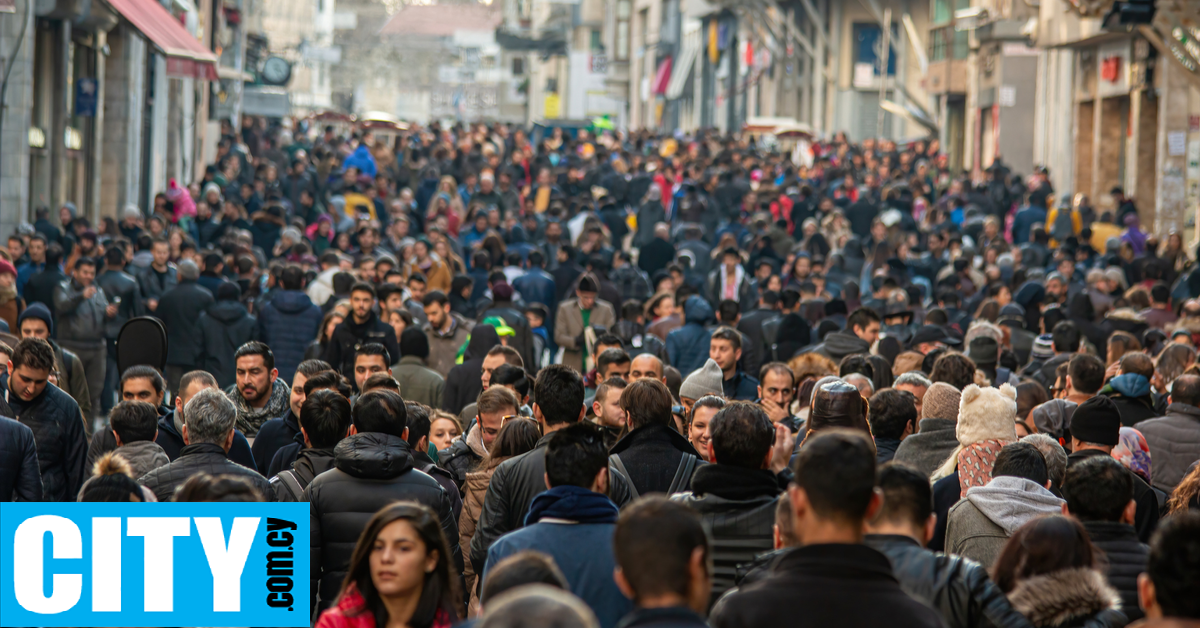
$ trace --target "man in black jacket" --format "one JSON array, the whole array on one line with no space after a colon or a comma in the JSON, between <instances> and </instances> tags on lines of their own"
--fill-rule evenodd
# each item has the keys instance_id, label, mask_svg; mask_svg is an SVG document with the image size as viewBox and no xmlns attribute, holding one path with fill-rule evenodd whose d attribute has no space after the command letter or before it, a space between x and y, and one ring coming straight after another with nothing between
<instances>
[{"instance_id":1,"label":"man in black jacket","mask_svg":"<svg viewBox=\"0 0 1200 628\"><path fill-rule=\"evenodd\" d=\"M310 595L322 610L330 606L337 597L359 535L373 515L382 507L397 500L415 501L430 508L438 515L458 573L462 570L462 559L458 542L458 526L452 511L451 500L438 482L415 468L409 445L405 440L408 432L406 407L401 396L387 389L376 389L361 395L353 408L353 426L356 433L342 440L334 449L334 468L316 477L305 490L305 497L311 505Z\"/></svg>"},{"instance_id":2,"label":"man in black jacket","mask_svg":"<svg viewBox=\"0 0 1200 628\"><path fill-rule=\"evenodd\" d=\"M217 389L217 383L212 375L204 371L192 371L182 375L178 393L175 397L174 409L161 415L158 424L158 436L155 440L173 461L177 459L187 444L184 437L185 409L188 402L198 393L207 389ZM251 469L257 469L248 441L241 431L235 428L233 443L228 452L229 461Z\"/></svg>"},{"instance_id":3,"label":"man in black jacket","mask_svg":"<svg viewBox=\"0 0 1200 628\"><path fill-rule=\"evenodd\" d=\"M764 330L764 323L781 318L778 308L780 297L779 293L775 291L765 291L759 298L757 309L742 315L736 326L738 331L744 335L743 352L742 356L745 372L751 374L758 374L762 365L770 361L771 347L775 338L768 338Z\"/></svg>"},{"instance_id":4,"label":"man in black jacket","mask_svg":"<svg viewBox=\"0 0 1200 628\"><path fill-rule=\"evenodd\" d=\"M546 491L545 468L546 445L552 433L582 420L585 415L583 378L576 370L564 365L550 365L541 370L534 385L534 397L538 400L533 407L534 416L540 424L543 436L532 451L514 457L498 465L490 482L476 531L471 543L470 558L477 573L482 573L492 543L505 533L523 527L526 515L535 495ZM630 484L626 478L613 470L610 464L610 499L620 507L631 501Z\"/></svg>"},{"instance_id":5,"label":"man in black jacket","mask_svg":"<svg viewBox=\"0 0 1200 628\"><path fill-rule=\"evenodd\" d=\"M351 406L346 398L331 390L318 390L311 396L304 399L300 415L300 428L304 444L291 468L283 470L269 480L277 501L286 502L305 501L304 490L316 476L334 467L334 449L340 441L353 433Z\"/></svg>"},{"instance_id":6,"label":"man in black jacket","mask_svg":"<svg viewBox=\"0 0 1200 628\"><path fill-rule=\"evenodd\" d=\"M15 420L0 415L0 502L13 501L14 496L21 501L40 502L43 498L43 490L34 435L29 427ZM12 413L9 407L6 412Z\"/></svg>"},{"instance_id":7,"label":"man in black jacket","mask_svg":"<svg viewBox=\"0 0 1200 628\"><path fill-rule=\"evenodd\" d=\"M688 490L691 485L692 472L700 461L700 456L690 442L669 424L673 420L671 409L673 402L669 391L661 381L650 379L639 379L629 384L620 394L620 407L626 413L629 432L614 445L611 451L611 461L618 471L628 479L634 497L651 493L673 493Z\"/></svg>"},{"instance_id":8,"label":"man in black jacket","mask_svg":"<svg viewBox=\"0 0 1200 628\"><path fill-rule=\"evenodd\" d=\"M1133 476L1120 462L1109 456L1094 456L1077 463L1068 469L1062 490L1069 512L1083 523L1093 544L1103 551L1108 565L1105 574L1109 584L1119 592L1122 600L1121 611L1133 622L1143 618L1144 614L1139 606L1137 585L1138 577L1146 568L1150 548L1141 542L1133 525L1137 508L1134 498Z\"/></svg>"},{"instance_id":9,"label":"man in black jacket","mask_svg":"<svg viewBox=\"0 0 1200 628\"><path fill-rule=\"evenodd\" d=\"M25 286L23 295L27 304L40 303L46 305L55 316L54 292L60 284L68 279L67 275L63 273L61 266L63 255L63 249L54 243L46 248L44 270L31 276Z\"/></svg>"},{"instance_id":10,"label":"man in black jacket","mask_svg":"<svg viewBox=\"0 0 1200 628\"><path fill-rule=\"evenodd\" d=\"M353 285L350 291L351 315L336 327L328 342L322 359L340 372L349 380L354 381L354 361L358 348L367 343L378 343L384 345L389 355L398 360L400 353L394 329L388 323L381 321L373 309L375 304L376 294L374 287L370 283L360 282Z\"/></svg>"},{"instance_id":11,"label":"man in black jacket","mask_svg":"<svg viewBox=\"0 0 1200 628\"><path fill-rule=\"evenodd\" d=\"M7 372L0 376L0 389L18 420L33 431L46 501L75 501L85 475L84 469L88 444L84 430L83 418L78 405L69 395L48 381L54 366L54 350L47 341L36 338L26 338L18 343L7 365Z\"/></svg>"},{"instance_id":12,"label":"man in black jacket","mask_svg":"<svg viewBox=\"0 0 1200 628\"><path fill-rule=\"evenodd\" d=\"M178 393L180 380L184 373L194 370L198 367L201 355L201 335L199 325L199 314L215 301L212 293L197 284L200 270L192 260L182 260L178 266L178 284L164 293L157 303L155 314L165 325L168 338L168 352L165 373L170 389Z\"/></svg>"},{"instance_id":13,"label":"man in black jacket","mask_svg":"<svg viewBox=\"0 0 1200 628\"><path fill-rule=\"evenodd\" d=\"M191 477L200 473L215 475L231 475L245 478L253 484L265 501L274 500L274 493L268 481L254 470L231 461L228 456L235 439L235 426L237 413L231 401L217 388L202 390L194 395L185 406L185 421L183 436L186 445L175 460L146 474L139 479L139 483L149 488L160 502L171 501L177 489Z\"/></svg>"},{"instance_id":14,"label":"man in black jacket","mask_svg":"<svg viewBox=\"0 0 1200 628\"><path fill-rule=\"evenodd\" d=\"M877 474L877 488L882 493L883 503L878 516L867 524L866 544L887 556L902 589L913 598L938 611L949 628L974 628L980 626L999 628L1031 628L1029 621L1012 608L1003 592L991 581L985 568L960 556L932 552L924 547L933 534L936 519L933 510L933 496L928 476L910 467L889 463L880 468Z\"/></svg>"},{"instance_id":15,"label":"man in black jacket","mask_svg":"<svg viewBox=\"0 0 1200 628\"><path fill-rule=\"evenodd\" d=\"M698 512L713 541L713 566L712 600L716 599L733 586L738 565L753 561L756 555L773 549L773 529L777 502L786 485L776 473L784 470L793 449L794 439L788 427L773 425L762 408L752 403L734 402L721 409L710 422L709 459L714 463L697 468L691 482L691 491L676 498Z\"/></svg>"},{"instance_id":16,"label":"man in black jacket","mask_svg":"<svg viewBox=\"0 0 1200 628\"><path fill-rule=\"evenodd\" d=\"M453 480L456 486L461 489L468 473L476 469L492 447L504 421L504 417L517 415L521 404L515 393L506 387L498 386L487 390L479 395L473 422L466 433L454 441L438 455L441 467Z\"/></svg>"},{"instance_id":17,"label":"man in black jacket","mask_svg":"<svg viewBox=\"0 0 1200 628\"><path fill-rule=\"evenodd\" d=\"M891 628L936 628L944 625L939 613L908 596L897 581L887 556L863 544L863 524L875 518L882 502L875 490L875 452L867 435L836 430L809 438L799 453L793 467L795 481L789 488L795 534L800 546L782 555L769 578L744 588L727 598L710 620L713 628L744 628L795 624L797 609L803 609L805 624L816 626L887 626Z\"/></svg>"},{"instance_id":18,"label":"man in black jacket","mask_svg":"<svg viewBox=\"0 0 1200 628\"><path fill-rule=\"evenodd\" d=\"M178 284L177 268L169 261L170 255L170 246L167 238L160 238L152 242L151 249L153 260L149 267L145 268L138 276L138 282L143 296L146 300L146 309L150 312L156 312L162 297Z\"/></svg>"}]
</instances>

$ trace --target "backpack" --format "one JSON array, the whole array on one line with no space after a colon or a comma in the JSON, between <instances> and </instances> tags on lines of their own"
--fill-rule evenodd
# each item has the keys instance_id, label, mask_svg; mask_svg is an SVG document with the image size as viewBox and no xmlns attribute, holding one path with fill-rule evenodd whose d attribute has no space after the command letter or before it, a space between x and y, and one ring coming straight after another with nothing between
<instances>
[{"instance_id":1,"label":"backpack","mask_svg":"<svg viewBox=\"0 0 1200 628\"><path fill-rule=\"evenodd\" d=\"M1068 237L1075 235L1072 217L1073 213L1073 209L1068 209L1060 208L1057 213L1051 229L1051 236L1056 240L1061 243Z\"/></svg>"},{"instance_id":2,"label":"backpack","mask_svg":"<svg viewBox=\"0 0 1200 628\"><path fill-rule=\"evenodd\" d=\"M667 492L668 495L682 492L689 484L699 458L692 454L684 453ZM626 479L630 479L628 483L631 496L631 500L637 499L640 495L629 474L618 454L610 454L610 462Z\"/></svg>"},{"instance_id":3,"label":"backpack","mask_svg":"<svg viewBox=\"0 0 1200 628\"><path fill-rule=\"evenodd\" d=\"M269 481L273 484L278 480L293 498L297 502L302 502L307 501L303 498L304 488L297 478L293 470L285 470L280 472Z\"/></svg>"}]
</instances>

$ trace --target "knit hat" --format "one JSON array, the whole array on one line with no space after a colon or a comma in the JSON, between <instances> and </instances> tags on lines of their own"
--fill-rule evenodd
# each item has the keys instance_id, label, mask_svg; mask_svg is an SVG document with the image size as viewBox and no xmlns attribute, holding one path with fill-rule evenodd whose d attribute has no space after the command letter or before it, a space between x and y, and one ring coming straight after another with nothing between
<instances>
[{"instance_id":1,"label":"knit hat","mask_svg":"<svg viewBox=\"0 0 1200 628\"><path fill-rule=\"evenodd\" d=\"M1054 356L1053 341L1051 334L1042 334L1036 338L1032 349L1031 356L1033 360L1045 361Z\"/></svg>"},{"instance_id":2,"label":"knit hat","mask_svg":"<svg viewBox=\"0 0 1200 628\"><path fill-rule=\"evenodd\" d=\"M1121 416L1115 402L1107 396L1099 395L1089 399L1078 406L1071 419L1070 429L1072 436L1082 442L1111 446L1116 446L1120 441Z\"/></svg>"},{"instance_id":3,"label":"knit hat","mask_svg":"<svg viewBox=\"0 0 1200 628\"><path fill-rule=\"evenodd\" d=\"M679 397L697 400L706 395L724 396L723 381L723 372L718 364L710 357L702 368L691 373L683 382L680 388Z\"/></svg>"},{"instance_id":4,"label":"knit hat","mask_svg":"<svg viewBox=\"0 0 1200 628\"><path fill-rule=\"evenodd\" d=\"M17 274L16 270L12 263L4 259L0 258L0 275L6 274L10 274L16 276Z\"/></svg>"},{"instance_id":5,"label":"knit hat","mask_svg":"<svg viewBox=\"0 0 1200 628\"><path fill-rule=\"evenodd\" d=\"M400 338L399 345L401 356L415 356L424 359L428 358L430 351L428 339L424 332L418 327L413 326L405 329Z\"/></svg>"},{"instance_id":6,"label":"knit hat","mask_svg":"<svg viewBox=\"0 0 1200 628\"><path fill-rule=\"evenodd\" d=\"M984 336L979 336L971 340L968 348L967 357L976 363L976 365L996 365L999 355L999 344L992 338Z\"/></svg>"},{"instance_id":7,"label":"knit hat","mask_svg":"<svg viewBox=\"0 0 1200 628\"><path fill-rule=\"evenodd\" d=\"M961 392L950 384L943 382L937 382L928 388L922 400L922 418L931 418L952 420L957 422L958 418L961 398Z\"/></svg>"},{"instance_id":8,"label":"knit hat","mask_svg":"<svg viewBox=\"0 0 1200 628\"><path fill-rule=\"evenodd\" d=\"M982 388L971 383L962 391L956 433L959 443L964 446L987 440L1016 441L1015 422L1017 408L1016 403L1016 389L1008 384L1003 384L999 389L992 387Z\"/></svg>"},{"instance_id":9,"label":"knit hat","mask_svg":"<svg viewBox=\"0 0 1200 628\"><path fill-rule=\"evenodd\" d=\"M493 283L492 292L496 301L510 301L513 297L513 288L507 283L503 281Z\"/></svg>"},{"instance_id":10,"label":"knit hat","mask_svg":"<svg viewBox=\"0 0 1200 628\"><path fill-rule=\"evenodd\" d=\"M41 303L36 302L29 305L21 314L18 319L18 331L23 321L29 318L38 318L46 323L49 333L53 336L54 330L53 319L47 306Z\"/></svg>"}]
</instances>

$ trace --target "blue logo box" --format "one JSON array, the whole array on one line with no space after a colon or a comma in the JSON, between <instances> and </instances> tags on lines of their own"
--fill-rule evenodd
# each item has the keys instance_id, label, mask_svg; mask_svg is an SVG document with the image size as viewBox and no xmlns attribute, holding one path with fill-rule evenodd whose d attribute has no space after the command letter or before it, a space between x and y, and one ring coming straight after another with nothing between
<instances>
[{"instance_id":1,"label":"blue logo box","mask_svg":"<svg viewBox=\"0 0 1200 628\"><path fill-rule=\"evenodd\" d=\"M88 627L298 627L309 626L309 504L303 503L0 503L0 626Z\"/></svg>"}]
</instances>

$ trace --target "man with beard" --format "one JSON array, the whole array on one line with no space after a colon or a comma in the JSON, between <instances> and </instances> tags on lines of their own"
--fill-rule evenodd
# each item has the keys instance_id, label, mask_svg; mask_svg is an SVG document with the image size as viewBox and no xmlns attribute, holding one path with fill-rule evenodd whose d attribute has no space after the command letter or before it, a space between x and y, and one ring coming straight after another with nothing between
<instances>
[{"instance_id":1,"label":"man with beard","mask_svg":"<svg viewBox=\"0 0 1200 628\"><path fill-rule=\"evenodd\" d=\"M50 344L55 355L55 370L58 374L58 385L72 397L85 415L90 413L90 395L84 367L82 362L76 354L57 345L51 338L53 330L53 318L49 310L44 304L36 303L29 306L19 317L17 333L21 339L33 337L45 340Z\"/></svg>"},{"instance_id":2,"label":"man with beard","mask_svg":"<svg viewBox=\"0 0 1200 628\"><path fill-rule=\"evenodd\" d=\"M348 379L354 380L354 367L356 352L364 343L378 343L384 346L389 356L399 356L400 354L394 328L379 318L373 309L376 297L375 289L370 283L360 282L353 285L350 291L351 315L336 327L321 358Z\"/></svg>"},{"instance_id":3,"label":"man with beard","mask_svg":"<svg viewBox=\"0 0 1200 628\"><path fill-rule=\"evenodd\" d=\"M241 346L235 354L236 374L236 383L224 391L237 409L236 428L252 438L266 421L283 415L289 408L290 389L286 382L279 379L271 349L261 342L251 341Z\"/></svg>"},{"instance_id":4,"label":"man with beard","mask_svg":"<svg viewBox=\"0 0 1200 628\"><path fill-rule=\"evenodd\" d=\"M151 248L153 260L148 268L138 277L143 296L146 300L146 307L151 312L156 312L160 298L178 284L177 273L175 266L169 262L170 252L169 242L163 237L154 241Z\"/></svg>"}]
</instances>

